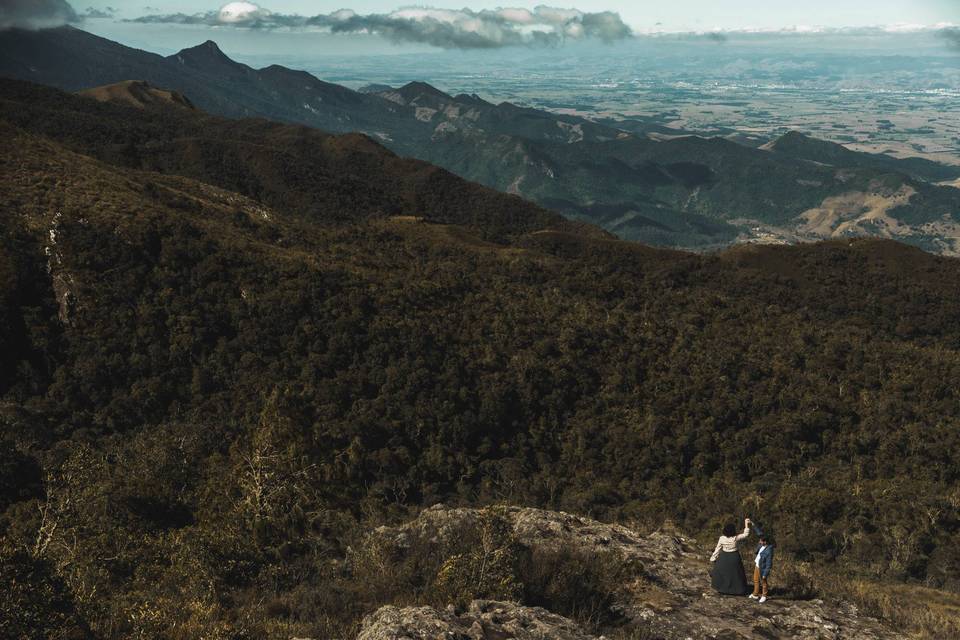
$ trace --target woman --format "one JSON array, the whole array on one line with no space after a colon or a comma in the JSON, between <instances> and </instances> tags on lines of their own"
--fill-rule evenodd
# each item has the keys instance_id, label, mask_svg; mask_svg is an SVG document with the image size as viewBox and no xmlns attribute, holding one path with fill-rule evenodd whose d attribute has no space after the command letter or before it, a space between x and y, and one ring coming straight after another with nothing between
<instances>
[{"instance_id":1,"label":"woman","mask_svg":"<svg viewBox=\"0 0 960 640\"><path fill-rule=\"evenodd\" d=\"M733 595L746 595L752 591L747 584L740 554L738 550L739 542L749 537L751 521L748 517L744 522L744 528L741 533L737 534L735 525L731 523L724 526L723 532L710 559L714 564L712 571L712 586L718 593Z\"/></svg>"}]
</instances>

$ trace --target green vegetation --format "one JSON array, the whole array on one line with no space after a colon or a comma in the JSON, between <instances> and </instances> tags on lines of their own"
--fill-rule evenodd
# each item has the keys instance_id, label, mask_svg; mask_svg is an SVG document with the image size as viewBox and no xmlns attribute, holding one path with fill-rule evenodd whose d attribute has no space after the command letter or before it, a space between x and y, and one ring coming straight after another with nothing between
<instances>
[{"instance_id":1,"label":"green vegetation","mask_svg":"<svg viewBox=\"0 0 960 640\"><path fill-rule=\"evenodd\" d=\"M59 96L64 108L18 102L6 86L0 135L13 142L0 161L0 441L0 548L4 557L0 596L15 637L45 619L44 637L285 638L295 634L343 633L380 601L520 594L587 620L603 620L613 573L575 558L529 560L491 522L480 543L398 558L361 544L363 532L434 503L528 504L653 525L670 516L685 531L715 533L723 521L748 515L768 525L796 559L874 584L899 582L955 591L960 583L960 401L955 383L960 377L960 263L891 242L861 240L792 247L742 247L715 256L676 253L608 239L595 232L552 228L552 214L417 165L441 183L410 178L401 162L372 144L346 162L326 162L328 150L357 139L330 138L296 152L326 168L342 216L308 216L277 205L322 195L329 188L289 179L287 160L302 132L278 142L275 125L247 121L233 124L261 154L255 167L212 162L198 145L147 137L134 148L184 149L155 158L197 159L146 170L150 155L131 163L92 142L104 123L77 118L76 99ZM124 142L161 115L99 104ZM368 188L362 168L376 161L385 183L404 190L402 196ZM16 127L17 112L43 107L43 136ZM576 566L592 579L579 583L541 569L554 563ZM472 581L477 550L489 550L496 572ZM277 177L236 193L228 190L252 175ZM400 588L376 579L385 569L407 576Z\"/></svg>"}]
</instances>

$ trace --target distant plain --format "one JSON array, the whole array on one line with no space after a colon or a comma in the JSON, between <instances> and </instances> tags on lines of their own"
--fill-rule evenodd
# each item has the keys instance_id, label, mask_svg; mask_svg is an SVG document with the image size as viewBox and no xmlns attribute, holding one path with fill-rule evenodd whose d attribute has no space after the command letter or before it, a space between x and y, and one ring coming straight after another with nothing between
<instances>
[{"instance_id":1,"label":"distant plain","mask_svg":"<svg viewBox=\"0 0 960 640\"><path fill-rule=\"evenodd\" d=\"M498 52L450 51L395 55L235 56L253 66L280 63L353 88L373 84L402 85L412 81L426 81L451 94L473 92L492 102L504 101L620 123L627 130L649 130L661 127L686 132L733 136L748 144L762 144L792 129L859 150L903 157L922 157L944 163L960 164L960 55L930 33L859 36L732 34L720 37L669 36L645 37L615 45L578 45L557 49L514 49Z\"/></svg>"}]
</instances>

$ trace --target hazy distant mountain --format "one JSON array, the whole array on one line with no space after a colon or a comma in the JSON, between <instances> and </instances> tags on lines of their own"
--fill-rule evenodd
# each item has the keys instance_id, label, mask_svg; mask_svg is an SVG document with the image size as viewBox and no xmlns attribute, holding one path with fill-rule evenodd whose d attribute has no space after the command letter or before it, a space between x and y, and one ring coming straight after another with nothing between
<instances>
[{"instance_id":1,"label":"hazy distant mountain","mask_svg":"<svg viewBox=\"0 0 960 640\"><path fill-rule=\"evenodd\" d=\"M187 108L175 100L143 100L144 92L159 93L138 83L120 83L73 95L51 88L15 80L0 80L0 118L30 133L53 139L66 147L119 166L178 175L212 184L251 197L290 216L326 225L348 223L390 216L429 217L432 221L467 225L487 238L496 239L546 228L571 230L601 236L607 235L595 227L571 221L521 198L478 185L422 161L401 158L362 134L333 135L301 125L282 124L258 119L232 120Z\"/></svg>"},{"instance_id":2,"label":"hazy distant mountain","mask_svg":"<svg viewBox=\"0 0 960 640\"><path fill-rule=\"evenodd\" d=\"M257 70L231 60L211 41L167 57L138 51L70 27L36 32L10 31L0 34L0 74L75 90L134 79L179 92L205 111L231 117L256 116L308 125L332 132L363 132L400 154L426 160L486 186L517 194L574 218L598 224L622 237L660 245L711 248L738 241L782 242L863 235L897 238L937 252L960 254L960 190L929 183L960 179L960 168L851 151L841 146L792 133L760 149L725 140L687 136L653 139L585 119L502 103L496 105L471 95L450 96L421 81L398 88L375 86L357 92L278 65Z\"/></svg>"},{"instance_id":3,"label":"hazy distant mountain","mask_svg":"<svg viewBox=\"0 0 960 640\"><path fill-rule=\"evenodd\" d=\"M32 81L74 91L130 80L144 80L157 87L179 91L205 111L231 117L257 116L303 123L335 132L361 130L367 125L362 116L364 104L374 102L378 107L373 111L382 117L383 102L337 85L323 82L306 73L275 66L257 70L231 60L211 40L168 57L131 48L71 27L34 31L10 30L0 33L0 75Z\"/></svg>"},{"instance_id":4,"label":"hazy distant mountain","mask_svg":"<svg viewBox=\"0 0 960 640\"><path fill-rule=\"evenodd\" d=\"M870 168L907 174L917 179L935 182L956 180L960 169L955 166L945 165L922 158L896 158L888 155L859 152L853 151L839 144L814 138L795 131L786 134L762 148L795 158L838 166Z\"/></svg>"}]
</instances>

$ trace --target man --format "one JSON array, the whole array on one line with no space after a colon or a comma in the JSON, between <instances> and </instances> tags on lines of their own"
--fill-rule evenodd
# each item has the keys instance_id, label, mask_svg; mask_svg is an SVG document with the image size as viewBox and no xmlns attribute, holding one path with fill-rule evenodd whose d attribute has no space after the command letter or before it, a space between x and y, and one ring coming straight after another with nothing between
<instances>
[{"instance_id":1,"label":"man","mask_svg":"<svg viewBox=\"0 0 960 640\"><path fill-rule=\"evenodd\" d=\"M766 602L768 594L768 577L773 565L773 547L772 542L769 537L754 524L754 528L759 538L759 543L755 557L754 582L754 586L753 593L748 596L751 599L758 599L761 604Z\"/></svg>"}]
</instances>

